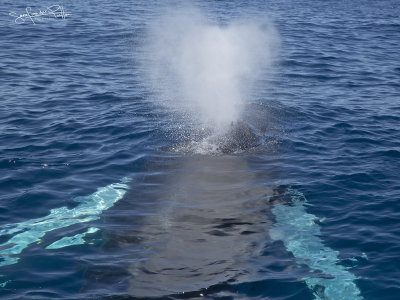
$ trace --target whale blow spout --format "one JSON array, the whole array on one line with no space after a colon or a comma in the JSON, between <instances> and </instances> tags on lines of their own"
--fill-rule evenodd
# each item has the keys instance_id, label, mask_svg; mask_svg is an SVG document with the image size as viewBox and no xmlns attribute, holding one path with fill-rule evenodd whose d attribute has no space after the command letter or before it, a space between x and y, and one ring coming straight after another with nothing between
<instances>
[{"instance_id":1,"label":"whale blow spout","mask_svg":"<svg viewBox=\"0 0 400 300\"><path fill-rule=\"evenodd\" d=\"M145 75L152 91L156 94L157 101L172 112L180 112L190 117L191 121L199 122L203 128L209 126L217 130L228 126L242 117L243 110L251 97L250 93L255 84L272 66L279 43L276 29L268 20L262 19L258 20L250 19L245 16L227 23L216 22L209 18L208 14L195 7L182 6L184 7L174 8L160 15L149 28L145 61Z\"/></svg>"}]
</instances>

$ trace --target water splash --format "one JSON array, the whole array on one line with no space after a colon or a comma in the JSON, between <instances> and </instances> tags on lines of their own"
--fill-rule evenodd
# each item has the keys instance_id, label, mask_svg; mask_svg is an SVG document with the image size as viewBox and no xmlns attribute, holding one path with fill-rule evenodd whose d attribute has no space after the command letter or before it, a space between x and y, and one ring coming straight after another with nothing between
<instances>
[{"instance_id":1,"label":"water splash","mask_svg":"<svg viewBox=\"0 0 400 300\"><path fill-rule=\"evenodd\" d=\"M306 212L305 205L304 195L299 192L290 189L286 192L292 199L291 205L278 204L274 205L272 211L276 219L276 224L270 231L270 236L275 240L282 240L287 250L291 252L296 258L299 264L305 264L315 271L322 272L324 277L305 278L305 282L315 295L316 299L349 300L363 299L360 295L360 291L354 281L357 277L349 272L344 266L340 265L339 252L332 249L324 245L320 237L320 228L316 221L318 217Z\"/></svg>"},{"instance_id":2,"label":"water splash","mask_svg":"<svg viewBox=\"0 0 400 300\"><path fill-rule=\"evenodd\" d=\"M127 183L129 179L124 178L121 183L114 183L104 187L98 188L96 192L88 196L76 198L81 203L74 208L70 209L63 207L52 209L49 215L40 218L28 220L20 223L3 225L0 231L0 236L10 236L12 237L0 245L0 267L17 263L19 259L18 255L31 244L37 242L48 232L58 229L67 227L75 224L89 222L98 219L100 214L114 205L119 200L123 197L128 188ZM63 239L53 244L53 248L62 244L64 247L70 245L76 245L79 240L72 238L68 239ZM79 242L85 242L82 238Z\"/></svg>"},{"instance_id":3,"label":"water splash","mask_svg":"<svg viewBox=\"0 0 400 300\"><path fill-rule=\"evenodd\" d=\"M201 139L193 139L186 143L175 146L171 149L175 152L179 152L208 155L240 153L244 151L247 151L260 145L261 141L260 137L250 126L243 122L239 121L227 128L225 133L221 134L216 133L202 137Z\"/></svg>"}]
</instances>

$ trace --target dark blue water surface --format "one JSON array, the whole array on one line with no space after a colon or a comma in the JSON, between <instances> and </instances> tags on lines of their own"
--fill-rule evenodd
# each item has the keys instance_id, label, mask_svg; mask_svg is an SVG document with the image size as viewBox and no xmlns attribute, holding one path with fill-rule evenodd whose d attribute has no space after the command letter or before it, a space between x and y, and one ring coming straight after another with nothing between
<instances>
[{"instance_id":1,"label":"dark blue water surface","mask_svg":"<svg viewBox=\"0 0 400 300\"><path fill-rule=\"evenodd\" d=\"M179 7L180 3L167 4L163 1L87 1L65 0L59 3L48 1L6 1L0 3L0 231L0 296L5 299L128 299L136 297L234 299L336 299L328 294L332 281L342 279L360 291L358 295L340 291L337 299L400 299L400 2L394 0L372 1L202 1L197 4L212 22L223 25L242 15L273 21L280 38L280 47L273 70L258 81L243 117L263 141L249 150L215 154L199 154L180 150L188 140L189 125L173 116L157 104L157 97L144 79L147 29L162 7ZM9 13L23 14L28 5L36 12L56 3L72 14L63 19L28 20L18 25ZM295 212L294 195L307 199L302 216L292 225L298 237L305 237L303 242L289 239L291 227L282 219L287 212ZM97 230L84 236L82 242L53 248L48 247L60 239L84 233L89 227ZM107 186L108 192L123 191L123 196L108 204L92 193ZM340 276L323 269L324 259L332 269L340 269ZM302 222L312 215L316 217L308 230ZM315 242L322 250L311 251L309 246ZM122 178L130 179L114 189L111 184L121 182ZM274 238L273 227L281 230L280 236ZM42 217L51 218L36 229Z\"/></svg>"}]
</instances>

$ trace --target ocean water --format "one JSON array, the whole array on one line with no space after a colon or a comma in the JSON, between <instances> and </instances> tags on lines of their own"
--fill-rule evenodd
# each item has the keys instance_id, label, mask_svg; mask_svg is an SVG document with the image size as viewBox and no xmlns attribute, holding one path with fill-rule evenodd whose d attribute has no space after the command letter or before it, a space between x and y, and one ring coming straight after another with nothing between
<instances>
[{"instance_id":1,"label":"ocean water","mask_svg":"<svg viewBox=\"0 0 400 300\"><path fill-rule=\"evenodd\" d=\"M271 54L256 61L265 68L255 76L242 104L238 130L216 137L191 114L184 113L175 106L162 104L164 94L156 90L163 85L175 94L184 88L166 76L155 82L149 79L159 49L147 46L152 41L151 30L162 16L186 9L187 3L176 1L85 1L67 0L57 3L49 1L6 1L0 3L0 287L0 297L4 299L132 299L140 298L175 299L399 299L400 295L400 141L400 3L394 0L372 1L203 1L193 2L211 28L229 28L237 20L273 30ZM223 92L234 91L240 80L230 76L213 86L222 102L221 113L235 106ZM158 27L158 35L168 37L172 30L187 32L195 42L200 33L178 22L170 28ZM225 44L255 56L246 46L248 33ZM48 11L58 9L53 5L61 5L68 15L55 17ZM184 97L197 97L199 91L185 87ZM28 11L43 15L17 18ZM218 38L209 49L220 50ZM196 72L184 78L193 84ZM177 43L171 49L186 53ZM197 55L203 58L201 44ZM211 100L206 108L214 108Z\"/></svg>"}]
</instances>

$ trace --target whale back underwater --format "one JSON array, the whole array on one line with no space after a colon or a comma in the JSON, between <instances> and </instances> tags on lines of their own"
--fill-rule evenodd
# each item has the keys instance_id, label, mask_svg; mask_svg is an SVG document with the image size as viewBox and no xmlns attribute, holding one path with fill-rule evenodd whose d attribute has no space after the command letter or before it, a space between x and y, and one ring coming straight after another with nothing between
<instances>
[{"instance_id":1,"label":"whale back underwater","mask_svg":"<svg viewBox=\"0 0 400 300\"><path fill-rule=\"evenodd\" d=\"M271 221L261 212L269 210L269 196L273 193L268 187L256 185L254 174L243 157L233 154L254 148L260 142L256 135L244 121L231 126L227 134L213 137L211 141L217 145L219 154L188 154L159 152L158 156L148 163L143 177L139 189L132 185L123 198L107 216L110 222L119 226L114 230L110 230L105 233L106 241L104 245L106 249L124 249L132 263L121 267L119 276L115 276L115 269L110 269L110 276L104 276L102 280L93 280L100 269L96 267L87 270L87 292L107 284L122 284L129 295L140 297L159 297L184 293L189 295L210 287L232 280L244 282L251 276L256 276L256 266L248 261L253 257L257 257L264 247L262 243L271 227ZM127 211L126 218L121 219L119 210Z\"/></svg>"},{"instance_id":2,"label":"whale back underwater","mask_svg":"<svg viewBox=\"0 0 400 300\"><path fill-rule=\"evenodd\" d=\"M297 296L306 297L313 295L318 299L361 299L358 288L353 281L357 278L338 263L338 252L323 245L316 217L306 211L304 195L288 186L273 184L279 176L279 171L271 167L269 172L257 173L247 158L249 153L258 149L263 143L259 135L243 121L232 125L225 135L217 135L206 141L216 144L217 153L208 154L180 153L173 151L159 151L147 164L142 173L99 189L92 195L76 198L78 205L72 208L62 207L52 210L48 216L4 226L0 233L5 241L0 245L1 267L17 264L22 251L41 239L49 232L76 224L86 223L99 219L101 214L106 224L113 224L103 228L101 249L104 254L96 257L96 264L87 267L84 275L85 281L82 291L84 297L104 298L104 286L112 292L113 297L192 297L202 295L206 292L211 296L221 293L235 295L250 282L262 282L279 279L285 274ZM47 245L46 249L50 251L87 243L99 229L87 226L87 231L73 236L65 236ZM284 256L284 263L275 259ZM4 281L1 286L6 286L10 281ZM110 261L110 255L119 259Z\"/></svg>"},{"instance_id":3,"label":"whale back underwater","mask_svg":"<svg viewBox=\"0 0 400 300\"><path fill-rule=\"evenodd\" d=\"M257 174L243 155L260 145L261 140L245 122L233 123L225 135L213 137L211 141L216 144L220 154L182 154L171 152L161 152L150 161L141 176L135 176L135 180L124 178L122 182L109 185L88 196L77 198L80 204L71 209L64 207L53 209L48 216L5 226L0 232L3 237L9 237L1 245L2 267L18 263L18 256L23 250L41 239L48 232L70 226L77 223L85 223L98 219L101 212L107 223L114 225L103 230L103 252L118 253L120 263L105 261L87 268L85 275L84 294L99 297L104 286L124 297L162 297L170 295L192 297L208 291L212 294L231 286L244 285L248 282L260 282L273 279L273 273L260 270L259 266L264 265L266 269L275 267L273 257L280 253L290 252L294 257L287 263L279 266L280 271L284 270L297 286L298 294L314 294L317 299L358 299L359 291L354 282L355 276L338 264L338 253L324 246L320 237L316 217L306 212L302 195L286 186L268 186L266 182L274 182L275 172ZM52 250L86 243L85 236L95 233L99 228L89 227L86 232L73 236L65 236L49 245L45 249ZM302 281L309 287L301 289ZM8 280L1 285L7 286Z\"/></svg>"},{"instance_id":4,"label":"whale back underwater","mask_svg":"<svg viewBox=\"0 0 400 300\"><path fill-rule=\"evenodd\" d=\"M86 271L86 284L84 290L89 293L106 285L121 286L128 297L156 297L189 298L207 293L212 297L225 290L223 294L238 294L233 287L279 278L284 271L292 281L298 297L314 297L318 299L361 299L360 292L354 282L356 277L338 264L338 252L324 246L321 239L317 217L306 212L304 195L288 186L268 184L275 181L280 173L272 168L270 173L256 174L245 156L250 151L255 151L262 142L259 136L244 122L238 122L231 126L225 135L212 138L212 142L217 144L218 154L171 154L161 153L147 164L145 175L141 179L140 190L132 185L123 198L106 216L116 229L105 231L105 243L102 247L111 251L122 251L126 253L126 259L119 269L93 266ZM274 256L287 256L287 262L276 264ZM279 268L278 278L267 269ZM125 211L125 218L121 218L121 211ZM260 269L259 265L264 265L265 270ZM101 280L96 276L102 273Z\"/></svg>"}]
</instances>

